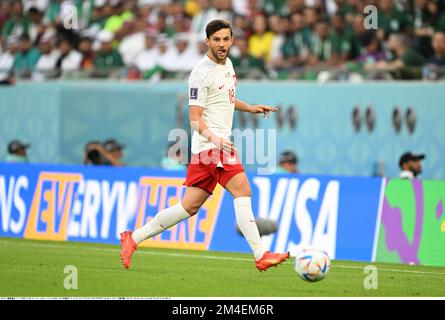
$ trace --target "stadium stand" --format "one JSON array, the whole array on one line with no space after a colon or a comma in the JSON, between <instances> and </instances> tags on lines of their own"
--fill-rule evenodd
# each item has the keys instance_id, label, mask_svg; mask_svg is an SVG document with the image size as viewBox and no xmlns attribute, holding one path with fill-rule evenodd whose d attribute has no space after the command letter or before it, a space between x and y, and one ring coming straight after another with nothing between
<instances>
[{"instance_id":1,"label":"stadium stand","mask_svg":"<svg viewBox=\"0 0 445 320\"><path fill-rule=\"evenodd\" d=\"M416 79L437 80L444 78L445 54L445 4L443 0L214 0L129 0L125 1L115 0L0 0L0 82L9 83L16 79L30 79L34 80L100 78L161 80L166 79L184 79L206 49L203 43L205 24L213 18L222 18L232 22L236 39L231 55L241 78L265 79L338 80L360 81L365 80L401 80ZM366 30L364 8L373 4L378 10L378 30Z\"/></svg>"}]
</instances>

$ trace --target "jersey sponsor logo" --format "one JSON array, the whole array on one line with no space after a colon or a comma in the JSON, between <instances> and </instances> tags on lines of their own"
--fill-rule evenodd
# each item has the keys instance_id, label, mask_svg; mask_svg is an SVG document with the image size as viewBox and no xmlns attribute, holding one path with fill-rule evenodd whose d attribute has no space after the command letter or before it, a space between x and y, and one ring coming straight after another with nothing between
<instances>
[{"instance_id":1,"label":"jersey sponsor logo","mask_svg":"<svg viewBox=\"0 0 445 320\"><path fill-rule=\"evenodd\" d=\"M197 99L198 97L198 88L190 88L190 99Z\"/></svg>"},{"instance_id":2,"label":"jersey sponsor logo","mask_svg":"<svg viewBox=\"0 0 445 320\"><path fill-rule=\"evenodd\" d=\"M233 164L237 163L237 158L235 157L229 157L228 159L228 163L231 164Z\"/></svg>"}]
</instances>

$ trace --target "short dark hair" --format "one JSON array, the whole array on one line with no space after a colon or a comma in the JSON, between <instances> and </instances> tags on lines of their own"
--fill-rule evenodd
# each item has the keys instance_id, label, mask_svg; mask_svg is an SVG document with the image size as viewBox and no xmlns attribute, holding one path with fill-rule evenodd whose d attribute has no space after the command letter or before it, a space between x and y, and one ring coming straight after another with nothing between
<instances>
[{"instance_id":1,"label":"short dark hair","mask_svg":"<svg viewBox=\"0 0 445 320\"><path fill-rule=\"evenodd\" d=\"M376 38L374 30L367 30L361 34L359 38L360 42L364 48L370 45Z\"/></svg>"},{"instance_id":2,"label":"short dark hair","mask_svg":"<svg viewBox=\"0 0 445 320\"><path fill-rule=\"evenodd\" d=\"M294 152L290 151L285 151L281 153L279 160L280 164L285 163L290 163L294 164L298 163L298 157Z\"/></svg>"},{"instance_id":3,"label":"short dark hair","mask_svg":"<svg viewBox=\"0 0 445 320\"><path fill-rule=\"evenodd\" d=\"M20 41L30 41L31 39L28 33L24 33L20 35L19 40Z\"/></svg>"},{"instance_id":4,"label":"short dark hair","mask_svg":"<svg viewBox=\"0 0 445 320\"><path fill-rule=\"evenodd\" d=\"M231 25L229 22L221 19L215 19L208 23L206 27L206 35L207 39L209 39L211 35L218 31L222 29L230 29L231 37L233 34L233 33Z\"/></svg>"},{"instance_id":5,"label":"short dark hair","mask_svg":"<svg viewBox=\"0 0 445 320\"><path fill-rule=\"evenodd\" d=\"M90 36L83 36L79 39L79 43L85 41L91 42L92 44L93 40Z\"/></svg>"}]
</instances>

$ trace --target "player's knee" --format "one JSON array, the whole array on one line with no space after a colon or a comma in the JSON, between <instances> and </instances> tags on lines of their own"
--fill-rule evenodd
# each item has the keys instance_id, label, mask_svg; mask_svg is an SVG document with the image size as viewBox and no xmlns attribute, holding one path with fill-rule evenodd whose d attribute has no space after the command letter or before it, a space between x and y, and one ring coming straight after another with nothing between
<instances>
[{"instance_id":1,"label":"player's knee","mask_svg":"<svg viewBox=\"0 0 445 320\"><path fill-rule=\"evenodd\" d=\"M234 188L232 191L232 195L234 198L243 197L251 197L252 192L250 186L246 186L238 188Z\"/></svg>"},{"instance_id":2,"label":"player's knee","mask_svg":"<svg viewBox=\"0 0 445 320\"><path fill-rule=\"evenodd\" d=\"M248 185L246 186L245 186L241 192L241 196L246 197L251 197L252 193L251 189L249 185Z\"/></svg>"},{"instance_id":3,"label":"player's knee","mask_svg":"<svg viewBox=\"0 0 445 320\"><path fill-rule=\"evenodd\" d=\"M193 207L189 210L191 211L186 211L188 212L190 216L196 215L198 212L200 208L201 207L195 206L197 207Z\"/></svg>"},{"instance_id":4,"label":"player's knee","mask_svg":"<svg viewBox=\"0 0 445 320\"><path fill-rule=\"evenodd\" d=\"M183 206L186 212L191 216L192 216L198 213L200 206L199 206L195 204L188 204L184 205L183 203Z\"/></svg>"}]
</instances>

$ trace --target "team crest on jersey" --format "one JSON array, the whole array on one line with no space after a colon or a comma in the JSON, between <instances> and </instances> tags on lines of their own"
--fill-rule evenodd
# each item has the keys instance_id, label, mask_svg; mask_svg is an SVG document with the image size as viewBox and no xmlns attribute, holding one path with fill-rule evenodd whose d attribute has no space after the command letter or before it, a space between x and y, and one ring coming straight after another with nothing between
<instances>
[{"instance_id":1,"label":"team crest on jersey","mask_svg":"<svg viewBox=\"0 0 445 320\"><path fill-rule=\"evenodd\" d=\"M229 78L231 74L229 73L231 72L227 72L225 75L226 78Z\"/></svg>"},{"instance_id":2,"label":"team crest on jersey","mask_svg":"<svg viewBox=\"0 0 445 320\"><path fill-rule=\"evenodd\" d=\"M198 88L190 88L190 99L197 99L198 97Z\"/></svg>"}]
</instances>

